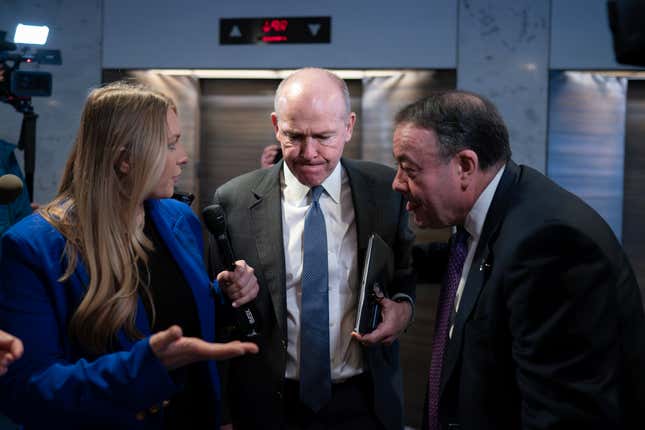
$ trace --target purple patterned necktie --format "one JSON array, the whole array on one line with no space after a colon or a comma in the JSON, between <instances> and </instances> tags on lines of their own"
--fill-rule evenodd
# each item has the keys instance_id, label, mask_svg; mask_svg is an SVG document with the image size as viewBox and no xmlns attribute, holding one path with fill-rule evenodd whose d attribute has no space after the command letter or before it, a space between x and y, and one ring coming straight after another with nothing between
<instances>
[{"instance_id":1,"label":"purple patterned necktie","mask_svg":"<svg viewBox=\"0 0 645 430\"><path fill-rule=\"evenodd\" d=\"M448 342L451 317L454 307L454 302L461 276L463 267L468 251L467 241L469 237L468 231L459 226L456 233L452 238L446 274L441 288L431 353L431 358L428 387L428 430L439 430L438 410L439 406L439 392L444 355Z\"/></svg>"}]
</instances>

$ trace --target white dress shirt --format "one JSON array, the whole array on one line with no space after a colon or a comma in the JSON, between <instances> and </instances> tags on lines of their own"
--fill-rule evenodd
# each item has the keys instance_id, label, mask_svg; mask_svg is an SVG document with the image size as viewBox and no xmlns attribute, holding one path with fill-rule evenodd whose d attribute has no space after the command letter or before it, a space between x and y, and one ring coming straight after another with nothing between
<instances>
[{"instance_id":1,"label":"white dress shirt","mask_svg":"<svg viewBox=\"0 0 645 430\"><path fill-rule=\"evenodd\" d=\"M449 335L451 338L454 325L455 317L458 311L461 297L462 297L467 278L482 231L485 220L493 198L498 185L506 166L503 166L483 191L466 217L463 228L468 232L470 236L468 240L468 253L464 263L459 283L454 302L454 311L452 314L451 325Z\"/></svg>"},{"instance_id":2,"label":"white dress shirt","mask_svg":"<svg viewBox=\"0 0 645 430\"><path fill-rule=\"evenodd\" d=\"M357 241L355 215L348 176L339 162L331 175L321 184L325 190L318 201L324 214L327 237L328 258L330 361L332 381L339 382L363 372L363 362L361 349L357 342L352 340L351 335L355 322L358 295L357 254ZM300 328L302 287L301 282L303 262L303 239L305 216L311 205L309 187L301 184L284 162L281 178L281 190L283 241L285 253L287 322L288 345L285 377L299 380Z\"/></svg>"}]
</instances>

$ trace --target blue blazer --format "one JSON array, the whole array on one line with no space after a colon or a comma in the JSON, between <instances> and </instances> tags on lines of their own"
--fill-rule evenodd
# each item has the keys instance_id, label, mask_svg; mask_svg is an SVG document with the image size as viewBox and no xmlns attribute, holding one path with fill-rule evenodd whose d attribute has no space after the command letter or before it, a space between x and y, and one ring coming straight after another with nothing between
<instances>
[{"instance_id":1,"label":"blue blazer","mask_svg":"<svg viewBox=\"0 0 645 430\"><path fill-rule=\"evenodd\" d=\"M22 339L25 349L24 356L12 365L8 373L0 379L0 408L12 419L28 428L49 428L63 425L66 429L79 428L162 429L163 408L157 407L179 389L149 347L150 328L144 306L140 299L136 317L136 327L146 338L133 342L122 332L118 333L116 352L94 356L71 343L68 333L68 323L84 294L88 278L87 270L80 261L72 277L62 283L57 280L64 272L66 264L63 254L65 238L38 214L33 214L12 227L2 238L2 259L0 263L0 327ZM214 301L210 291L210 282L204 265L202 233L199 221L187 205L170 199L146 201L146 207L154 223L193 292L200 322L203 340L215 340ZM215 361L209 363L210 377L217 401L212 408L219 408L219 383Z\"/></svg>"}]
</instances>

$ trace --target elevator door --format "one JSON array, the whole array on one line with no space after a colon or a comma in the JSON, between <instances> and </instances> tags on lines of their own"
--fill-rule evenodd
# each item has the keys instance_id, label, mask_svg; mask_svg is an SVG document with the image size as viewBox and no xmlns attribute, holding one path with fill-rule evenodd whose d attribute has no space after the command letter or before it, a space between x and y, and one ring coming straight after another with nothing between
<instances>
[{"instance_id":1,"label":"elevator door","mask_svg":"<svg viewBox=\"0 0 645 430\"><path fill-rule=\"evenodd\" d=\"M631 262L641 289L642 299L645 307L645 247L643 221L645 217L645 166L645 80L631 79L628 84L625 147L623 226L622 236L624 249Z\"/></svg>"}]
</instances>

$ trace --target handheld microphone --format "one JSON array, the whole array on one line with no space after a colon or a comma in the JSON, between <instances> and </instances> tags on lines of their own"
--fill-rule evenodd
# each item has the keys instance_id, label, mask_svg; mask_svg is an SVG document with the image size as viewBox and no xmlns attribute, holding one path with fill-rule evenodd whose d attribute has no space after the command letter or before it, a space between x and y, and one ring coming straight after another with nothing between
<instances>
[{"instance_id":1,"label":"handheld microphone","mask_svg":"<svg viewBox=\"0 0 645 430\"><path fill-rule=\"evenodd\" d=\"M23 183L21 179L15 175L11 174L8 174L0 176L0 204L8 204L14 201L20 194L23 188Z\"/></svg>"},{"instance_id":2,"label":"handheld microphone","mask_svg":"<svg viewBox=\"0 0 645 430\"><path fill-rule=\"evenodd\" d=\"M189 192L185 192L175 191L172 196L171 198L182 202L183 203L188 204L186 205L191 206L195 198L194 194Z\"/></svg>"},{"instance_id":3,"label":"handheld microphone","mask_svg":"<svg viewBox=\"0 0 645 430\"><path fill-rule=\"evenodd\" d=\"M220 259L227 271L235 271L235 258L226 231L226 223L225 214L220 205L214 204L203 209L202 214L205 224L210 233L214 236L219 252ZM237 328L243 337L251 338L259 335L260 329L260 321L258 318L258 313L252 302L238 307L237 320Z\"/></svg>"}]
</instances>

